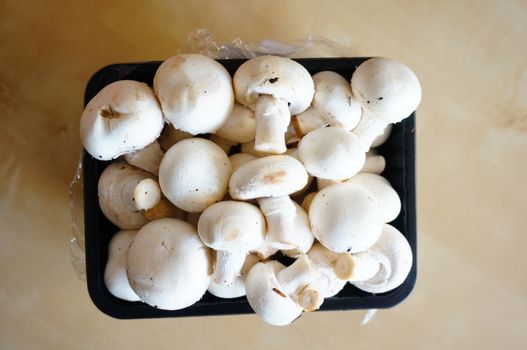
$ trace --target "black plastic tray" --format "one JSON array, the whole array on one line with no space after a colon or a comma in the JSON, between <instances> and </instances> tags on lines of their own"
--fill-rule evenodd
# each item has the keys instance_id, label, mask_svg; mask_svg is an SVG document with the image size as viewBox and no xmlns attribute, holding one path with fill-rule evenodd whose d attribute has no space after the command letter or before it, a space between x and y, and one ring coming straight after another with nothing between
<instances>
[{"instance_id":1,"label":"black plastic tray","mask_svg":"<svg viewBox=\"0 0 527 350\"><path fill-rule=\"evenodd\" d=\"M194 316L253 313L245 297L233 299L220 299L208 293L198 302L187 308L175 311L160 310L139 302L129 302L118 299L111 295L105 286L103 278L109 240L119 230L105 218L99 206L97 194L98 178L109 162L100 161L83 152L86 263L87 285L90 296L96 306L103 312L113 317L123 319ZM382 175L387 178L398 193L402 201L402 210L397 219L391 223L405 235L412 249L414 256L412 269L406 281L398 288L389 292L375 295L361 291L349 284L336 296L325 300L320 310L338 310L386 308L396 305L408 296L414 287L416 276L416 213L415 190L415 114L395 125L387 142L379 148L379 153L386 157L386 169ZM156 71L161 62L148 62L129 64L114 64L103 68L94 74L87 85L84 98L85 104L105 86L118 80L129 79L145 82L151 85ZM349 80L354 70L365 58L315 58L315 59L297 59L312 74L326 70L335 71ZM236 59L234 60L219 60L232 75L240 64L246 60Z\"/></svg>"}]
</instances>

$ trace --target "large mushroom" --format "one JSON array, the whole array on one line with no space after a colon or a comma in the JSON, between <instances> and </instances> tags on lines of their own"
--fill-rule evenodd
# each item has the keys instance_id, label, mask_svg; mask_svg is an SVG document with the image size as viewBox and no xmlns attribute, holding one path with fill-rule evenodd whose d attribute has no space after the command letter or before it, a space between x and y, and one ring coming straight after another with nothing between
<instances>
[{"instance_id":1,"label":"large mushroom","mask_svg":"<svg viewBox=\"0 0 527 350\"><path fill-rule=\"evenodd\" d=\"M110 84L105 87L94 97L87 104L81 117L80 126L80 135L83 146L90 155L100 160L111 160L124 154L139 150L152 143L160 134L163 128L163 116L158 102L152 90L144 83L128 80L122 80Z\"/></svg>"},{"instance_id":2,"label":"large mushroom","mask_svg":"<svg viewBox=\"0 0 527 350\"><path fill-rule=\"evenodd\" d=\"M405 237L393 226L386 224L383 227L382 232L377 242L369 249L364 253L370 255L368 259L375 260L380 264L376 274L363 279L362 281L358 280L349 282L360 289L372 293L383 293L394 289L401 285L406 279L412 267L413 256L411 248Z\"/></svg>"},{"instance_id":3,"label":"large mushroom","mask_svg":"<svg viewBox=\"0 0 527 350\"><path fill-rule=\"evenodd\" d=\"M227 119L233 107L234 97L231 78L228 72L221 64L209 57L197 54L183 54L169 58L160 65L154 77L154 90L159 99L166 120L176 128L194 135L198 134L214 132L220 128Z\"/></svg>"},{"instance_id":4,"label":"large mushroom","mask_svg":"<svg viewBox=\"0 0 527 350\"><path fill-rule=\"evenodd\" d=\"M388 125L399 122L408 117L418 106L421 100L421 87L415 74L405 65L397 61L385 58L372 58L359 65L353 74L351 80L351 87L354 95L362 106L364 112L360 122L353 131L361 141L364 151L368 151L377 136L382 134Z\"/></svg>"},{"instance_id":5,"label":"large mushroom","mask_svg":"<svg viewBox=\"0 0 527 350\"><path fill-rule=\"evenodd\" d=\"M211 266L208 248L201 242L194 227L186 222L176 219L160 219L147 224L137 232L129 248L127 256L127 275L132 288L142 301L157 308L168 310L178 310L191 305L198 301L206 291L210 282Z\"/></svg>"},{"instance_id":6,"label":"large mushroom","mask_svg":"<svg viewBox=\"0 0 527 350\"><path fill-rule=\"evenodd\" d=\"M98 187L98 195L100 208L105 216L114 224L122 229L138 229L149 221L145 216L143 211L154 207L161 198L161 193L154 176L150 173L132 166L123 161L110 164L103 172L99 178Z\"/></svg>"},{"instance_id":7,"label":"large mushroom","mask_svg":"<svg viewBox=\"0 0 527 350\"><path fill-rule=\"evenodd\" d=\"M200 138L190 138L178 142L167 151L161 163L159 173L159 181L163 194L177 207L188 212L201 212L214 203L222 199L226 192L231 170L230 160L222 149L211 141Z\"/></svg>"},{"instance_id":8,"label":"large mushroom","mask_svg":"<svg viewBox=\"0 0 527 350\"><path fill-rule=\"evenodd\" d=\"M207 208L201 215L198 222L197 228L199 236L204 244L216 251L216 257L212 279L215 283L227 286L231 286L240 274L248 252L256 248L264 242L266 230L265 220L259 209L255 206L249 203L233 201L224 201L215 204Z\"/></svg>"},{"instance_id":9,"label":"large mushroom","mask_svg":"<svg viewBox=\"0 0 527 350\"><path fill-rule=\"evenodd\" d=\"M120 299L130 301L139 301L139 298L130 286L127 276L126 269L128 248L137 232L136 230L124 230L114 234L110 241L108 249L108 258L104 272L104 282L106 287L111 294Z\"/></svg>"},{"instance_id":10,"label":"large mushroom","mask_svg":"<svg viewBox=\"0 0 527 350\"><path fill-rule=\"evenodd\" d=\"M278 154L284 153L286 149L284 135L287 130L292 115L298 114L308 108L312 100L314 92L314 84L309 72L300 64L288 58L273 56L260 56L251 59L242 64L235 73L233 80L234 88L237 101L255 111L256 119L256 127L255 150L264 152Z\"/></svg>"},{"instance_id":11,"label":"large mushroom","mask_svg":"<svg viewBox=\"0 0 527 350\"><path fill-rule=\"evenodd\" d=\"M380 236L384 222L378 200L372 193L362 186L350 183L337 183L323 189L316 194L309 208L309 217L314 236L326 247L335 252L348 252L352 253L364 251L373 245Z\"/></svg>"}]
</instances>

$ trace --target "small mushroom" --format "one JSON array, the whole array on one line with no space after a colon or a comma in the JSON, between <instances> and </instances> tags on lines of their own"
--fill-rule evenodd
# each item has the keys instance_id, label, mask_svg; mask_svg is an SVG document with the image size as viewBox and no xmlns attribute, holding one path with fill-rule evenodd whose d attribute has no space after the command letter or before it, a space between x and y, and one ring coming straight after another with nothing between
<instances>
[{"instance_id":1,"label":"small mushroom","mask_svg":"<svg viewBox=\"0 0 527 350\"><path fill-rule=\"evenodd\" d=\"M256 123L254 112L250 109L239 104L235 103L230 115L224 124L216 131L216 135L235 144L240 143L244 143L252 141L255 139Z\"/></svg>"},{"instance_id":2,"label":"small mushroom","mask_svg":"<svg viewBox=\"0 0 527 350\"><path fill-rule=\"evenodd\" d=\"M207 208L201 215L198 222L197 228L199 236L204 244L216 251L216 259L212 279L215 283L227 286L231 286L239 275L247 255L249 251L255 249L264 242L266 229L264 217L258 208L250 203L231 201L223 201L215 204Z\"/></svg>"},{"instance_id":3,"label":"small mushroom","mask_svg":"<svg viewBox=\"0 0 527 350\"><path fill-rule=\"evenodd\" d=\"M369 150L375 138L383 133L388 124L397 123L410 116L413 111L417 108L421 100L421 88L418 80L414 73L406 66L399 62L385 58L372 58L359 65L353 74L351 80L351 87L354 95L362 106L363 110L363 115L358 125L353 131L361 141L364 151Z\"/></svg>"},{"instance_id":4,"label":"small mushroom","mask_svg":"<svg viewBox=\"0 0 527 350\"><path fill-rule=\"evenodd\" d=\"M163 127L163 116L158 102L152 90L144 83L128 80L122 80L110 84L105 87L94 97L88 103L81 117L80 126L80 135L82 143L87 152L95 158L101 160L111 160L124 154L140 150L153 142L160 134Z\"/></svg>"},{"instance_id":5,"label":"small mushroom","mask_svg":"<svg viewBox=\"0 0 527 350\"><path fill-rule=\"evenodd\" d=\"M200 138L192 138L180 141L167 151L160 165L159 180L163 194L177 207L188 212L201 212L214 203L222 199L226 192L231 170L230 162L227 156L219 146L208 140Z\"/></svg>"},{"instance_id":6,"label":"small mushroom","mask_svg":"<svg viewBox=\"0 0 527 350\"><path fill-rule=\"evenodd\" d=\"M109 292L114 296L120 299L130 301L138 301L140 300L130 286L126 272L127 254L128 248L133 239L137 231L135 230L126 230L124 231L120 231L114 234L110 241L108 251L108 260L104 272L104 282Z\"/></svg>"},{"instance_id":7,"label":"small mushroom","mask_svg":"<svg viewBox=\"0 0 527 350\"><path fill-rule=\"evenodd\" d=\"M158 141L162 149L166 151L172 147L175 144L180 141L186 139L194 137L192 134L179 130L175 128L170 124L166 124L162 131Z\"/></svg>"},{"instance_id":8,"label":"small mushroom","mask_svg":"<svg viewBox=\"0 0 527 350\"><path fill-rule=\"evenodd\" d=\"M321 116L330 126L342 128L346 130L351 130L357 126L361 117L361 105L355 98L352 93L350 85L345 78L337 73L330 71L323 71L313 75L313 80L315 88L315 92L312 103L311 108L319 112Z\"/></svg>"},{"instance_id":9,"label":"small mushroom","mask_svg":"<svg viewBox=\"0 0 527 350\"><path fill-rule=\"evenodd\" d=\"M194 135L198 134L215 132L224 124L232 111L234 100L231 77L227 71L221 64L209 57L197 54L183 54L169 58L161 64L155 74L154 81L154 90L159 99L166 120L176 128Z\"/></svg>"},{"instance_id":10,"label":"small mushroom","mask_svg":"<svg viewBox=\"0 0 527 350\"><path fill-rule=\"evenodd\" d=\"M360 173L347 180L348 182L364 186L368 190L377 198L380 204L381 213L385 223L391 222L396 219L401 210L401 201L397 193L386 178L376 174L364 173Z\"/></svg>"},{"instance_id":11,"label":"small mushroom","mask_svg":"<svg viewBox=\"0 0 527 350\"><path fill-rule=\"evenodd\" d=\"M317 193L313 200L309 209L309 217L314 236L326 247L335 252L348 252L352 253L364 251L373 245L377 240L381 233L383 222L380 205L376 197L362 186L350 183L338 183L325 188Z\"/></svg>"},{"instance_id":12,"label":"small mushroom","mask_svg":"<svg viewBox=\"0 0 527 350\"><path fill-rule=\"evenodd\" d=\"M147 208L152 205L159 196L157 184L154 180L154 176L150 173L132 166L123 161L110 164L102 173L99 179L98 186L98 195L100 208L105 216L115 225L122 229L138 229L148 222L141 210Z\"/></svg>"},{"instance_id":13,"label":"small mushroom","mask_svg":"<svg viewBox=\"0 0 527 350\"><path fill-rule=\"evenodd\" d=\"M255 254L248 254L245 259L245 261L241 269L240 275L235 278L234 282L231 286L227 286L221 283L216 283L212 279L208 288L208 292L217 297L225 299L229 299L241 297L246 295L245 288L245 284L244 279L248 272L254 265L260 261L260 258Z\"/></svg>"},{"instance_id":14,"label":"small mushroom","mask_svg":"<svg viewBox=\"0 0 527 350\"><path fill-rule=\"evenodd\" d=\"M156 308L167 310L177 310L190 306L199 300L206 291L210 282L211 265L208 248L201 242L194 227L186 222L176 219L160 219L147 224L137 232L129 248L127 256L127 276L132 288L142 301Z\"/></svg>"},{"instance_id":15,"label":"small mushroom","mask_svg":"<svg viewBox=\"0 0 527 350\"><path fill-rule=\"evenodd\" d=\"M292 115L298 114L308 108L312 100L314 92L313 81L308 71L300 64L288 58L273 56L260 56L251 59L242 64L235 73L233 80L234 88L237 101L255 111L256 123L255 149L259 151L278 154L284 153L286 149L284 135L287 130Z\"/></svg>"},{"instance_id":16,"label":"small mushroom","mask_svg":"<svg viewBox=\"0 0 527 350\"><path fill-rule=\"evenodd\" d=\"M380 174L384 171L386 166L386 160L382 155L378 155L373 149L366 153L365 163L359 173L369 173Z\"/></svg>"},{"instance_id":17,"label":"small mushroom","mask_svg":"<svg viewBox=\"0 0 527 350\"><path fill-rule=\"evenodd\" d=\"M237 153L230 156L229 157L229 158L231 162L232 172L234 173L238 168L247 163L253 160L257 159L257 157L253 155L245 153Z\"/></svg>"},{"instance_id":18,"label":"small mushroom","mask_svg":"<svg viewBox=\"0 0 527 350\"><path fill-rule=\"evenodd\" d=\"M302 138L298 146L298 152L299 158L304 165L308 173L319 178L334 180L341 180L349 178L356 174L363 167L365 159L365 154L357 137L350 132L340 128L330 127L313 130Z\"/></svg>"},{"instance_id":19,"label":"small mushroom","mask_svg":"<svg viewBox=\"0 0 527 350\"><path fill-rule=\"evenodd\" d=\"M394 289L401 285L406 279L412 267L413 256L411 248L406 239L397 229L390 225L386 224L383 227L382 232L377 242L369 249L366 252L379 261L380 267L375 275L371 278L360 281L350 282L356 287L367 292L374 293L383 293Z\"/></svg>"},{"instance_id":20,"label":"small mushroom","mask_svg":"<svg viewBox=\"0 0 527 350\"><path fill-rule=\"evenodd\" d=\"M232 175L229 182L229 193L233 199L245 200L266 197L274 197L285 196L295 192L301 189L306 185L308 176L304 167L300 162L293 157L284 155L276 155L257 159L249 162L237 169Z\"/></svg>"},{"instance_id":21,"label":"small mushroom","mask_svg":"<svg viewBox=\"0 0 527 350\"><path fill-rule=\"evenodd\" d=\"M251 268L245 280L245 284L247 300L254 311L262 320L269 324L278 326L287 325L299 317L304 309L310 309L320 302L319 298L308 290L304 290L312 281L318 277L318 272L305 255L300 257L291 265L287 267L276 261L262 262L258 263ZM304 297L311 294L310 298ZM297 304L300 301L302 305Z\"/></svg>"},{"instance_id":22,"label":"small mushroom","mask_svg":"<svg viewBox=\"0 0 527 350\"><path fill-rule=\"evenodd\" d=\"M135 152L125 154L124 159L130 164L139 168L147 171L157 176L159 171L159 167L162 159L164 155L164 153L157 141L156 141L142 149Z\"/></svg>"}]
</instances>

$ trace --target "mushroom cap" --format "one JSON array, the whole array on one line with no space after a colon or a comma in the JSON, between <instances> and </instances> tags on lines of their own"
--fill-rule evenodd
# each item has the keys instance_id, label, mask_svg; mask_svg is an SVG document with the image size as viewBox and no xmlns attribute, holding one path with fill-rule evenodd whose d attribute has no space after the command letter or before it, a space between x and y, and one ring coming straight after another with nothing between
<instances>
[{"instance_id":1,"label":"mushroom cap","mask_svg":"<svg viewBox=\"0 0 527 350\"><path fill-rule=\"evenodd\" d=\"M265 218L259 209L254 205L246 202L228 201L222 201L214 204L206 209L200 216L197 227L198 233L203 243L209 247L221 251L247 251L258 248L264 241L266 230Z\"/></svg>"},{"instance_id":2,"label":"mushroom cap","mask_svg":"<svg viewBox=\"0 0 527 350\"><path fill-rule=\"evenodd\" d=\"M339 183L327 187L318 192L311 204L309 211L309 218L314 236L326 247L335 252L347 252L352 253L364 251L373 245L381 234L383 223L380 206L376 197L362 186L350 183Z\"/></svg>"},{"instance_id":3,"label":"mushroom cap","mask_svg":"<svg viewBox=\"0 0 527 350\"><path fill-rule=\"evenodd\" d=\"M310 74L301 64L288 58L276 56L258 56L243 63L234 74L233 81L236 99L240 103L254 110L258 99L259 95L271 95L276 98L286 100L289 105L289 110L292 115L300 113L309 107L313 98L314 92L314 84Z\"/></svg>"},{"instance_id":4,"label":"mushroom cap","mask_svg":"<svg viewBox=\"0 0 527 350\"><path fill-rule=\"evenodd\" d=\"M128 280L126 272L127 256L128 248L138 230L124 230L114 234L110 241L108 251L108 261L107 261L104 273L104 282L109 292L117 298L129 301L139 301L139 298L132 289Z\"/></svg>"},{"instance_id":5,"label":"mushroom cap","mask_svg":"<svg viewBox=\"0 0 527 350\"><path fill-rule=\"evenodd\" d=\"M339 74L331 71L322 71L312 76L315 86L315 92L311 107L318 111L331 126L339 127L348 130L352 130L359 122L362 112L360 103L353 96L349 82Z\"/></svg>"},{"instance_id":6,"label":"mushroom cap","mask_svg":"<svg viewBox=\"0 0 527 350\"><path fill-rule=\"evenodd\" d=\"M198 54L183 54L171 57L162 63L156 72L154 79L154 90L160 101L165 119L176 128L194 135L213 132L220 128L227 119L233 107L234 97L231 77L225 68L216 61L206 56Z\"/></svg>"},{"instance_id":7,"label":"mushroom cap","mask_svg":"<svg viewBox=\"0 0 527 350\"><path fill-rule=\"evenodd\" d=\"M390 123L397 123L410 115L419 105L421 98L421 88L418 80L416 76L408 67L401 63L391 59L383 58L372 58L359 65L353 74L351 81L351 87L355 98L359 101L366 113Z\"/></svg>"},{"instance_id":8,"label":"mushroom cap","mask_svg":"<svg viewBox=\"0 0 527 350\"><path fill-rule=\"evenodd\" d=\"M230 156L229 157L230 160L233 173L240 167L245 164L249 162L258 158L258 157L255 156L247 153L237 153Z\"/></svg>"},{"instance_id":9,"label":"mushroom cap","mask_svg":"<svg viewBox=\"0 0 527 350\"><path fill-rule=\"evenodd\" d=\"M132 200L136 186L145 179L154 179L153 175L143 170L134 167L123 161L111 163L102 173L98 182L98 196L100 208L107 219L121 229L138 229L148 222L143 213L137 208Z\"/></svg>"},{"instance_id":10,"label":"mushroom cap","mask_svg":"<svg viewBox=\"0 0 527 350\"><path fill-rule=\"evenodd\" d=\"M216 131L216 135L226 140L237 143L244 143L252 141L255 139L256 127L256 121L254 111L237 103L235 103L231 113L223 125Z\"/></svg>"},{"instance_id":11,"label":"mushroom cap","mask_svg":"<svg viewBox=\"0 0 527 350\"><path fill-rule=\"evenodd\" d=\"M296 239L297 248L283 251L284 255L288 256L292 258L297 258L301 255L307 253L311 248L314 242L315 238L312 232L311 233L311 228L308 215L304 209L300 205L293 201L296 209L296 213L294 221L294 231Z\"/></svg>"},{"instance_id":12,"label":"mushroom cap","mask_svg":"<svg viewBox=\"0 0 527 350\"><path fill-rule=\"evenodd\" d=\"M306 185L308 178L305 168L298 160L293 157L285 155L274 155L256 159L245 164L236 170L232 175L229 182L229 191L232 198L244 200L265 197L275 197L288 195L301 189Z\"/></svg>"},{"instance_id":13,"label":"mushroom cap","mask_svg":"<svg viewBox=\"0 0 527 350\"><path fill-rule=\"evenodd\" d=\"M245 284L244 280L245 276L248 272L254 265L260 261L260 258L255 254L247 254L244 264L241 270L241 275L236 278L232 286L226 286L225 284L221 284L215 283L213 279L208 287L207 291L213 295L220 298L229 299L245 296L246 295L245 288Z\"/></svg>"},{"instance_id":14,"label":"mushroom cap","mask_svg":"<svg viewBox=\"0 0 527 350\"><path fill-rule=\"evenodd\" d=\"M182 309L195 303L203 296L210 282L211 264L208 249L199 239L195 227L181 220L168 218L150 222L139 230L128 250L127 267L127 272L131 287L143 302L160 309L171 310Z\"/></svg>"},{"instance_id":15,"label":"mushroom cap","mask_svg":"<svg viewBox=\"0 0 527 350\"><path fill-rule=\"evenodd\" d=\"M309 174L320 178L334 180L340 180L349 178L358 173L363 166L365 161L365 154L359 139L352 133L344 129L333 127L314 129L302 138L298 146L298 153L299 157Z\"/></svg>"},{"instance_id":16,"label":"mushroom cap","mask_svg":"<svg viewBox=\"0 0 527 350\"><path fill-rule=\"evenodd\" d=\"M357 282L352 282L353 285L362 290L372 293L383 293L396 288L402 284L406 279L412 267L413 256L411 248L408 242L401 232L391 225L385 224L383 227L382 232L378 240L368 251L369 253L378 254L385 259L378 259L381 264L379 272L369 280ZM390 266L386 266L386 258L389 262Z\"/></svg>"},{"instance_id":17,"label":"mushroom cap","mask_svg":"<svg viewBox=\"0 0 527 350\"><path fill-rule=\"evenodd\" d=\"M177 207L188 212L201 212L209 206L219 200L225 195L231 171L230 160L220 147L208 140L200 138L192 138L180 141L167 151L161 163L159 173L159 181L163 194Z\"/></svg>"},{"instance_id":18,"label":"mushroom cap","mask_svg":"<svg viewBox=\"0 0 527 350\"><path fill-rule=\"evenodd\" d=\"M350 178L347 182L358 184L363 186L373 194L378 200L380 205L381 213L385 222L390 222L396 219L400 212L401 208L401 201L398 194L393 188L387 179L379 175L370 173L360 173Z\"/></svg>"},{"instance_id":19,"label":"mushroom cap","mask_svg":"<svg viewBox=\"0 0 527 350\"><path fill-rule=\"evenodd\" d=\"M286 267L277 261L259 262L252 267L246 277L245 281L246 297L251 307L258 316L267 323L273 325L280 326L289 324L301 315L303 309L289 297L280 291L280 286L275 275Z\"/></svg>"},{"instance_id":20,"label":"mushroom cap","mask_svg":"<svg viewBox=\"0 0 527 350\"><path fill-rule=\"evenodd\" d=\"M139 150L152 143L160 135L164 122L160 106L152 90L144 83L128 80L122 80L110 84L105 87L94 97L87 104L81 117L80 126L80 135L83 146L90 155L100 160L111 160L124 154Z\"/></svg>"}]
</instances>

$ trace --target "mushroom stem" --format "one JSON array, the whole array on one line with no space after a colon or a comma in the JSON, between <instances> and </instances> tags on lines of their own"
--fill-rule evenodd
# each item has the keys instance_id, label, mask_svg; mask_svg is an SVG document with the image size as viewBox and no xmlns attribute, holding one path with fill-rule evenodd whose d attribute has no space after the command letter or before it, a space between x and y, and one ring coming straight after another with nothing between
<instances>
[{"instance_id":1,"label":"mushroom stem","mask_svg":"<svg viewBox=\"0 0 527 350\"><path fill-rule=\"evenodd\" d=\"M314 290L307 287L299 293L297 300L297 304L302 307L305 312L311 312L319 309L324 300L322 294L315 290Z\"/></svg>"},{"instance_id":2,"label":"mushroom stem","mask_svg":"<svg viewBox=\"0 0 527 350\"><path fill-rule=\"evenodd\" d=\"M161 192L160 188L158 184L155 180L151 179L144 179L137 184L134 189L133 196L133 200L137 209L140 210L146 210L154 208L158 204L161 199Z\"/></svg>"},{"instance_id":3,"label":"mushroom stem","mask_svg":"<svg viewBox=\"0 0 527 350\"><path fill-rule=\"evenodd\" d=\"M215 266L212 278L213 281L218 284L228 286L232 286L236 280L237 277L241 275L241 271L245 261L247 253L243 251L236 251L232 252L226 251L217 251L216 254Z\"/></svg>"},{"instance_id":4,"label":"mushroom stem","mask_svg":"<svg viewBox=\"0 0 527 350\"><path fill-rule=\"evenodd\" d=\"M278 154L286 152L285 135L291 118L287 100L279 99L269 95L262 95L259 98L255 108L256 126L255 149L257 151Z\"/></svg>"},{"instance_id":5,"label":"mushroom stem","mask_svg":"<svg viewBox=\"0 0 527 350\"><path fill-rule=\"evenodd\" d=\"M311 107L303 112L292 117L292 124L296 133L297 137L301 138L309 132L318 128L324 127L330 124L325 120L323 118L318 111Z\"/></svg>"},{"instance_id":6,"label":"mushroom stem","mask_svg":"<svg viewBox=\"0 0 527 350\"><path fill-rule=\"evenodd\" d=\"M294 235L294 224L296 213L296 208L289 196L282 196L278 197L270 197L258 199L258 203L262 212L265 216L268 227L268 234L267 239L269 242L269 246L281 250L285 250L297 248L297 246Z\"/></svg>"},{"instance_id":7,"label":"mushroom stem","mask_svg":"<svg viewBox=\"0 0 527 350\"><path fill-rule=\"evenodd\" d=\"M108 119L115 119L120 117L120 114L113 109L110 105L107 105L100 109L99 113L101 117Z\"/></svg>"},{"instance_id":8,"label":"mushroom stem","mask_svg":"<svg viewBox=\"0 0 527 350\"><path fill-rule=\"evenodd\" d=\"M353 132L360 140L365 153L370 149L373 142L377 136L381 135L386 127L389 123L385 121L370 115L363 115L359 123L355 129L353 129Z\"/></svg>"},{"instance_id":9,"label":"mushroom stem","mask_svg":"<svg viewBox=\"0 0 527 350\"><path fill-rule=\"evenodd\" d=\"M302 255L291 265L277 273L276 278L281 288L281 292L290 296L296 296L307 286L318 277L319 273L306 255Z\"/></svg>"},{"instance_id":10,"label":"mushroom stem","mask_svg":"<svg viewBox=\"0 0 527 350\"><path fill-rule=\"evenodd\" d=\"M364 172L371 173L380 174L384 171L386 164L385 158L383 156L371 153L373 151L371 151L366 154L366 157L364 165L360 172Z\"/></svg>"}]
</instances>

